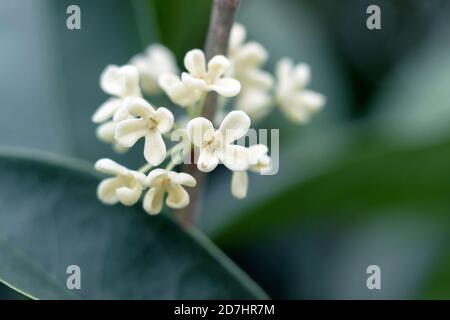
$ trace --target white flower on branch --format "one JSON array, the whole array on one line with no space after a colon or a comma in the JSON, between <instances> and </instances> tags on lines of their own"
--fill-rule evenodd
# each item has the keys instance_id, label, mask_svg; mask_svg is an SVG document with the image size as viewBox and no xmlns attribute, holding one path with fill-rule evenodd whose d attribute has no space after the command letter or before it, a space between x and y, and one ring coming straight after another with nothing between
<instances>
[{"instance_id":1,"label":"white flower on branch","mask_svg":"<svg viewBox=\"0 0 450 320\"><path fill-rule=\"evenodd\" d=\"M263 118L272 110L273 104L273 100L268 90L260 89L252 87L245 87L240 93L236 102L236 108L237 108L247 113L252 119L252 120L257 121Z\"/></svg>"},{"instance_id":2,"label":"white flower on branch","mask_svg":"<svg viewBox=\"0 0 450 320\"><path fill-rule=\"evenodd\" d=\"M174 116L168 109L161 107L156 110L146 101L141 98L134 98L127 101L126 109L130 117L118 122L115 133L115 138L119 145L129 148L133 146L139 139L145 137L144 154L145 159L152 165L156 166L165 160L166 152L166 146L162 137L162 134L169 132L173 126L174 120Z\"/></svg>"},{"instance_id":3,"label":"white flower on branch","mask_svg":"<svg viewBox=\"0 0 450 320\"><path fill-rule=\"evenodd\" d=\"M201 90L195 90L183 83L178 75L169 73L165 73L160 76L158 81L160 86L172 101L179 106L184 107L190 106L196 103L200 99L201 95Z\"/></svg>"},{"instance_id":4,"label":"white flower on branch","mask_svg":"<svg viewBox=\"0 0 450 320\"><path fill-rule=\"evenodd\" d=\"M165 194L168 194L166 201L167 206L174 209L180 209L186 207L189 203L189 195L183 186L192 187L196 186L196 180L191 175L184 173L179 173L162 169L154 169L147 175L145 182L149 189L146 194L143 201L143 206L145 211L152 215L157 214L161 211Z\"/></svg>"},{"instance_id":5,"label":"white flower on branch","mask_svg":"<svg viewBox=\"0 0 450 320\"><path fill-rule=\"evenodd\" d=\"M112 160L104 158L97 161L95 165L96 170L108 174L113 175L114 177L105 179L100 183L97 189L97 196L103 203L111 205L119 202L126 206L130 206L136 203L139 199L141 195L145 181L145 174L137 171L130 170Z\"/></svg>"},{"instance_id":6,"label":"white flower on branch","mask_svg":"<svg viewBox=\"0 0 450 320\"><path fill-rule=\"evenodd\" d=\"M232 111L223 120L218 130L215 131L212 123L208 119L201 117L193 119L188 123L187 128L192 143L200 149L200 152L197 164L199 170L205 172L209 172L215 169L220 160L227 168L233 171L239 171L246 170L248 166L248 149L242 146L231 144L236 140L244 136L247 132L250 126L251 120L244 111Z\"/></svg>"},{"instance_id":7,"label":"white flower on branch","mask_svg":"<svg viewBox=\"0 0 450 320\"><path fill-rule=\"evenodd\" d=\"M267 155L268 151L267 146L260 144L249 147L249 165L248 170L257 173L261 174L270 169L271 165L271 158ZM247 171L234 171L232 175L231 191L233 195L237 198L241 199L246 197L248 188L248 175Z\"/></svg>"},{"instance_id":8,"label":"white flower on branch","mask_svg":"<svg viewBox=\"0 0 450 320\"><path fill-rule=\"evenodd\" d=\"M149 46L148 46L144 53L137 55L131 59L130 63L135 66L136 66L139 72L140 84L144 92L149 95L157 94L162 90L158 83L158 80L161 75L167 73L176 73L178 68L177 67L175 58L172 52L164 46L160 44L154 44Z\"/></svg>"},{"instance_id":9,"label":"white flower on branch","mask_svg":"<svg viewBox=\"0 0 450 320\"><path fill-rule=\"evenodd\" d=\"M267 90L271 88L273 84L273 78L271 74L260 68L264 65L268 58L268 54L265 48L260 43L253 41L245 42L246 38L246 31L244 26L238 23L235 23L231 31L229 43L228 53L227 57L230 59L231 65L228 75L240 81L244 89L247 87L257 88L261 90Z\"/></svg>"},{"instance_id":10,"label":"white flower on branch","mask_svg":"<svg viewBox=\"0 0 450 320\"><path fill-rule=\"evenodd\" d=\"M236 103L237 108L247 113L253 120L257 121L267 115L273 105L270 91L273 86L273 76L268 72L263 70L262 67L268 59L268 54L264 47L260 44L254 41L246 42L246 30L244 26L235 22L231 31L229 43L228 56L231 63L231 67L228 75L240 81L242 88L241 92Z\"/></svg>"},{"instance_id":11,"label":"white flower on branch","mask_svg":"<svg viewBox=\"0 0 450 320\"><path fill-rule=\"evenodd\" d=\"M325 96L319 93L306 89L306 86L309 84L311 76L310 67L306 64L299 64L295 66L291 59L283 58L278 63L276 69L277 82L275 98L281 109L291 121L298 123L303 123L309 121L312 115L320 110L326 102Z\"/></svg>"},{"instance_id":12,"label":"white flower on branch","mask_svg":"<svg viewBox=\"0 0 450 320\"><path fill-rule=\"evenodd\" d=\"M104 123L99 125L96 130L96 135L98 139L106 143L112 144L114 150L119 153L124 153L130 149L125 147L124 147L118 144L115 138L115 132L117 124L115 121L108 121Z\"/></svg>"},{"instance_id":13,"label":"white flower on branch","mask_svg":"<svg viewBox=\"0 0 450 320\"><path fill-rule=\"evenodd\" d=\"M191 89L208 92L209 91L214 91L223 96L228 97L236 96L240 91L241 87L240 83L236 79L223 77L230 67L230 62L225 56L219 55L215 56L209 61L207 67L205 56L202 50L194 49L186 53L184 60L185 66L188 72L182 72L182 82Z\"/></svg>"},{"instance_id":14,"label":"white flower on branch","mask_svg":"<svg viewBox=\"0 0 450 320\"><path fill-rule=\"evenodd\" d=\"M97 110L92 117L92 121L95 123L102 123L111 119L114 115L121 107L124 100L128 97L141 97L142 95L139 86L139 76L137 68L131 65L127 65L120 67L113 65L108 65L102 73L100 79L100 86L105 92L113 96L101 105Z\"/></svg>"}]
</instances>

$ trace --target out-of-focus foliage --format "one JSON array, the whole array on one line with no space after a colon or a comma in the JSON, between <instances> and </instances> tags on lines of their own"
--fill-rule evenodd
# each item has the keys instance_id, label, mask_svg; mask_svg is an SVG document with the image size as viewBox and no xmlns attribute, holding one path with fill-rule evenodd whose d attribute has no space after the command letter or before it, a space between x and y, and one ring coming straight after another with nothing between
<instances>
[{"instance_id":1,"label":"out-of-focus foliage","mask_svg":"<svg viewBox=\"0 0 450 320\"><path fill-rule=\"evenodd\" d=\"M296 223L319 217L349 223L390 208L423 208L430 219L449 220L450 200L446 195L450 193L450 166L448 165L450 157L450 142L425 147L423 148L398 150L386 152L370 152L369 156L359 155L351 157L343 164L323 174L319 175L258 204L253 210L248 211L230 225L225 228L215 237L219 244L237 245L258 235L270 234L282 225L292 227Z\"/></svg>"}]
</instances>

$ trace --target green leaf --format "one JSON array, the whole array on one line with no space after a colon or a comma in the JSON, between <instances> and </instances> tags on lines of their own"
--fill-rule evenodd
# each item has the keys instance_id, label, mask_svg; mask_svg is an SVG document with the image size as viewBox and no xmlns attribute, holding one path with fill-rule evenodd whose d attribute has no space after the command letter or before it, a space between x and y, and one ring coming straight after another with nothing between
<instances>
[{"instance_id":1,"label":"green leaf","mask_svg":"<svg viewBox=\"0 0 450 320\"><path fill-rule=\"evenodd\" d=\"M261 202L254 208L240 215L221 230L214 237L219 244L228 246L269 234L280 227L293 226L314 217L319 217L350 222L375 214L383 209L402 208L411 208L436 209L435 213L450 212L450 178L450 165L450 141L446 142L419 148L408 148L377 152L373 150L363 153L358 150L359 157L349 156L345 162L324 173L296 185L281 193L275 193L273 197ZM444 214L438 216L444 219L449 217Z\"/></svg>"},{"instance_id":2,"label":"green leaf","mask_svg":"<svg viewBox=\"0 0 450 320\"><path fill-rule=\"evenodd\" d=\"M0 261L3 261L0 265L0 274L3 275L8 274L7 280L0 278L0 282L28 298L33 299L37 299L37 297L48 299L59 299L63 298L72 299L76 297L47 273L21 253L11 246L7 241L0 239ZM27 288L29 287L34 287L33 294L26 292L19 288Z\"/></svg>"},{"instance_id":3,"label":"green leaf","mask_svg":"<svg viewBox=\"0 0 450 320\"><path fill-rule=\"evenodd\" d=\"M40 278L33 281L19 281L20 275L14 265L13 255L4 249L0 277L5 282L30 296L47 299L53 297L51 290L43 291L39 283L45 283L45 278L53 278L60 287L65 288L68 275L65 271L69 265L78 265L81 269L81 290L75 290L75 294L86 299L218 299L245 298L267 298L260 288L208 240L196 230L186 233L166 215L151 217L138 205L129 208L122 206L105 206L96 199L96 187L100 179L91 172L91 165L69 159L33 153L2 150L0 160L0 234L4 234L14 251L19 251L43 271L38 273L23 264L23 271Z\"/></svg>"},{"instance_id":4,"label":"green leaf","mask_svg":"<svg viewBox=\"0 0 450 320\"><path fill-rule=\"evenodd\" d=\"M211 7L213 1L207 0L186 1L172 0L148 0L154 9L160 32L162 43L170 48L175 53L177 60L181 63L186 52L195 48L203 49L209 20Z\"/></svg>"},{"instance_id":5,"label":"green leaf","mask_svg":"<svg viewBox=\"0 0 450 320\"><path fill-rule=\"evenodd\" d=\"M448 248L449 237L442 242L441 250L441 254L436 256L433 262L433 266L429 270L430 276L424 282L422 289L422 297L426 299L450 299L450 256Z\"/></svg>"}]
</instances>

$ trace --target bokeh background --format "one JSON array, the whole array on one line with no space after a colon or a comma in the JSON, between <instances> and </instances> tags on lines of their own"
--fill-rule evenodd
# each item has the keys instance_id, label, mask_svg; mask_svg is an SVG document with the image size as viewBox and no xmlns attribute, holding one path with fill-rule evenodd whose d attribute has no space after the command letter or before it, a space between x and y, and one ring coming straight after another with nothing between
<instances>
[{"instance_id":1,"label":"bokeh background","mask_svg":"<svg viewBox=\"0 0 450 320\"><path fill-rule=\"evenodd\" d=\"M271 55L266 70L273 70L278 59L285 56L310 64L313 72L312 89L324 93L329 99L324 111L306 126L292 125L277 111L257 126L263 128L281 128L280 172L275 176L251 176L248 200L239 201L232 198L229 191L231 178L227 170L218 170L211 178L202 200L199 227L274 298L299 299L391 299L450 298L450 3L445 0L344 0L243 0L236 19L247 27L249 38L263 44ZM93 161L106 156L137 167L142 161L139 151L121 157L95 138L95 126L90 120L91 115L107 96L99 89L98 76L107 64L123 64L151 43L159 41L174 51L181 67L182 58L187 49L203 47L211 4L210 0L89 0L1 0L0 5L0 71L0 144L37 149ZM82 29L73 31L66 29L66 7L75 3L81 7ZM366 267L372 264L381 266L382 290L368 290L366 286ZM372 3L381 7L382 30L368 30L366 9ZM3 297L16 297L9 289L1 288Z\"/></svg>"}]
</instances>

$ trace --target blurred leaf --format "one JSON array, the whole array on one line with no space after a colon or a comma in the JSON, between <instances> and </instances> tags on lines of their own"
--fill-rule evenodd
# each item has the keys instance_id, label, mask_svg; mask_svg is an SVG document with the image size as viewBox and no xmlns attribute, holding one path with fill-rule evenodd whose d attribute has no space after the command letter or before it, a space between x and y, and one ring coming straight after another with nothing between
<instances>
[{"instance_id":1,"label":"blurred leaf","mask_svg":"<svg viewBox=\"0 0 450 320\"><path fill-rule=\"evenodd\" d=\"M207 30L212 2L214 1L209 0L183 1L176 0L146 0L151 3L155 11L157 20L159 27L162 43L171 49L175 54L180 64L184 56L187 51L194 48L203 48Z\"/></svg>"},{"instance_id":2,"label":"blurred leaf","mask_svg":"<svg viewBox=\"0 0 450 320\"><path fill-rule=\"evenodd\" d=\"M75 296L63 286L54 279L47 273L8 244L8 242L0 239L0 259L2 262L0 265L0 281L6 285L11 289L16 290L19 294L23 294L25 297L33 299L73 299ZM33 289L26 290L31 287Z\"/></svg>"},{"instance_id":3,"label":"blurred leaf","mask_svg":"<svg viewBox=\"0 0 450 320\"><path fill-rule=\"evenodd\" d=\"M68 154L73 151L69 131L67 125L69 119L61 106L65 103L60 84L60 75L55 67L55 61L57 61L57 52L49 23L50 17L48 1L27 1L5 0L0 3L0 42L4 44L0 53L0 67L2 74L0 81L0 94L2 101L0 123L0 144L36 148L49 151ZM65 10L58 14L64 18ZM64 21L59 28L66 27Z\"/></svg>"},{"instance_id":4,"label":"blurred leaf","mask_svg":"<svg viewBox=\"0 0 450 320\"><path fill-rule=\"evenodd\" d=\"M446 224L429 218L430 215L445 214L428 209L422 210L414 208L380 209L365 220L360 219L347 225L339 224L331 217L314 217L308 222L282 233L268 234L262 239L247 246L241 246L227 253L276 299L415 299L422 298L421 291L422 284L429 274L435 259L441 248L446 247L447 251L449 230ZM366 284L367 276L366 267L376 264L381 268L381 290L368 290Z\"/></svg>"},{"instance_id":5,"label":"blurred leaf","mask_svg":"<svg viewBox=\"0 0 450 320\"><path fill-rule=\"evenodd\" d=\"M435 25L434 31L425 44L401 63L380 87L380 94L373 100L374 118L374 123L380 128L380 132L385 138L400 144L414 145L427 143L441 139L448 139L450 135L450 62L448 58L450 54L450 25L447 18L445 24L440 23Z\"/></svg>"},{"instance_id":6,"label":"blurred leaf","mask_svg":"<svg viewBox=\"0 0 450 320\"><path fill-rule=\"evenodd\" d=\"M197 231L184 232L165 215L149 217L139 205L128 208L121 206L105 206L96 199L96 189L99 179L92 173L89 165L74 160L32 153L4 150L0 159L0 205L2 209L0 217L0 233L7 237L9 245L20 251L64 288L67 276L66 270L69 265L78 265L81 270L81 290L75 292L82 298L95 299L205 299L266 298L265 293L208 240ZM39 296L42 291L35 285L37 281L27 282L20 275L10 259L1 259L0 278L5 282L32 296Z\"/></svg>"},{"instance_id":7,"label":"blurred leaf","mask_svg":"<svg viewBox=\"0 0 450 320\"><path fill-rule=\"evenodd\" d=\"M429 272L430 276L424 281L422 291L422 297L426 299L450 299L450 257L448 245L449 243L449 238L447 237L441 244L441 254L437 255L433 261L434 262L433 266L429 268Z\"/></svg>"},{"instance_id":8,"label":"blurred leaf","mask_svg":"<svg viewBox=\"0 0 450 320\"><path fill-rule=\"evenodd\" d=\"M359 150L356 158L349 156L347 161L326 172L290 188L284 192L278 192L267 200L261 202L251 210L242 213L233 221L216 234L214 238L221 245L232 246L247 240L253 240L258 236L269 234L283 226L293 226L312 217L327 217L349 222L375 214L381 209L407 207L411 208L440 209L435 212L450 212L450 178L450 141L447 142L420 148L406 148L393 151L384 151L381 147L378 152L370 151L363 156ZM438 215L445 219L448 215Z\"/></svg>"}]
</instances>

